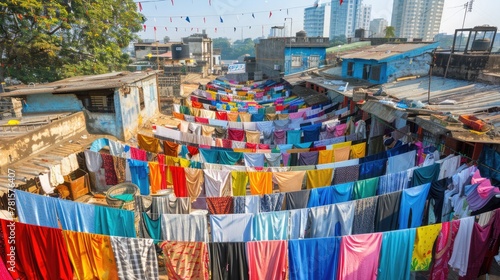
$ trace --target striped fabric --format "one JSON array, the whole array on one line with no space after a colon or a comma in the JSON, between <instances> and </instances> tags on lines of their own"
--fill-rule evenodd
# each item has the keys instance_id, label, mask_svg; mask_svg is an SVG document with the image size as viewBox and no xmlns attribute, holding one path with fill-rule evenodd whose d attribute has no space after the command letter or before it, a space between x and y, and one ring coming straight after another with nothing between
<instances>
[{"instance_id":1,"label":"striped fabric","mask_svg":"<svg viewBox=\"0 0 500 280\"><path fill-rule=\"evenodd\" d=\"M128 280L135 279L139 280L150 279L158 279L159 276L158 271L158 263L154 244L152 239L128 238L111 236L111 243L117 266L119 279Z\"/></svg>"}]
</instances>

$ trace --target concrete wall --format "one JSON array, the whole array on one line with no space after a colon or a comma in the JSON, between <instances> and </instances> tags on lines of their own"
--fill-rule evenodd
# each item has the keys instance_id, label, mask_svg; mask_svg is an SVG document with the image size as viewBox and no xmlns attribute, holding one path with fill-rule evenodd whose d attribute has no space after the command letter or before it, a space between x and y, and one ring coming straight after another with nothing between
<instances>
[{"instance_id":1,"label":"concrete wall","mask_svg":"<svg viewBox=\"0 0 500 280\"><path fill-rule=\"evenodd\" d=\"M27 97L25 106L23 108L23 113L34 113L57 112L73 112L80 111L84 108L82 102L73 94L58 94L45 93L41 94L28 95Z\"/></svg>"},{"instance_id":2,"label":"concrete wall","mask_svg":"<svg viewBox=\"0 0 500 280\"><path fill-rule=\"evenodd\" d=\"M0 141L0 169L7 168L10 163L31 155L35 153L40 152L56 143L67 139L85 130L85 118L83 112L77 112L63 119L55 121L41 128L21 136L12 139Z\"/></svg>"},{"instance_id":3,"label":"concrete wall","mask_svg":"<svg viewBox=\"0 0 500 280\"><path fill-rule=\"evenodd\" d=\"M408 76L424 76L428 75L431 61L432 59L430 55L426 54L421 55L417 56L409 58L409 57L387 63L387 73L386 71L387 78L387 82L391 82L398 78Z\"/></svg>"},{"instance_id":4,"label":"concrete wall","mask_svg":"<svg viewBox=\"0 0 500 280\"><path fill-rule=\"evenodd\" d=\"M126 141L134 136L138 128L146 121L155 115L159 113L157 79L156 75L135 83L130 86L130 93L125 94L121 90L114 93L119 96L114 100L119 100L120 104L116 110L116 114L117 118L116 121L118 124L122 123L124 127L117 127L118 130L123 129L123 137L116 137L121 140ZM139 88L142 88L144 93L144 102L145 107L141 110L139 102Z\"/></svg>"},{"instance_id":5,"label":"concrete wall","mask_svg":"<svg viewBox=\"0 0 500 280\"><path fill-rule=\"evenodd\" d=\"M284 54L285 42L284 40L262 40L255 46L256 50L256 54L257 70L262 71L266 75L271 78L275 77L279 77L280 73L285 71L285 58ZM281 70L274 70L274 65L279 65Z\"/></svg>"},{"instance_id":6,"label":"concrete wall","mask_svg":"<svg viewBox=\"0 0 500 280\"><path fill-rule=\"evenodd\" d=\"M285 48L285 75L291 74L304 71L310 68L317 67L321 67L325 65L326 59L326 48L321 48L309 47L299 48L295 47L291 48ZM290 52L292 56L301 56L302 60L302 66L298 67L291 67L291 61ZM319 56L319 66L310 66L308 60L310 56Z\"/></svg>"},{"instance_id":7,"label":"concrete wall","mask_svg":"<svg viewBox=\"0 0 500 280\"><path fill-rule=\"evenodd\" d=\"M386 72L387 66L385 63L379 63L373 60L353 59L345 59L342 63L342 77L347 78L355 78L363 80L364 66L369 64L371 67L380 65L381 67L380 79L378 80L364 79L372 83L378 84L387 82L387 76ZM353 75L351 76L347 75L348 65L350 63L354 63L353 68Z\"/></svg>"},{"instance_id":8,"label":"concrete wall","mask_svg":"<svg viewBox=\"0 0 500 280\"><path fill-rule=\"evenodd\" d=\"M92 134L107 134L115 136L119 139L123 139L123 129L120 122L117 121L116 114L110 113L100 113L90 112L86 110L84 112L86 121L87 131Z\"/></svg>"}]
</instances>

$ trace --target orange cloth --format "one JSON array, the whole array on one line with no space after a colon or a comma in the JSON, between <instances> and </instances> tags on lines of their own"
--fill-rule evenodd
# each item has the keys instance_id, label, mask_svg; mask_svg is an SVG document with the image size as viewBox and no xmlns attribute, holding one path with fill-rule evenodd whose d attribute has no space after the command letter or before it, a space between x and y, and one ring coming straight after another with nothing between
<instances>
[{"instance_id":1,"label":"orange cloth","mask_svg":"<svg viewBox=\"0 0 500 280\"><path fill-rule=\"evenodd\" d=\"M249 181L250 187L250 191L252 195L257 195L268 194L272 193L272 172L248 172Z\"/></svg>"},{"instance_id":2,"label":"orange cloth","mask_svg":"<svg viewBox=\"0 0 500 280\"><path fill-rule=\"evenodd\" d=\"M238 116L239 116L238 112L228 112L227 115L228 121L235 122L239 121L238 120Z\"/></svg>"},{"instance_id":3,"label":"orange cloth","mask_svg":"<svg viewBox=\"0 0 500 280\"><path fill-rule=\"evenodd\" d=\"M209 262L207 244L202 242L195 242L165 241L160 246L163 251L165 258L165 262L167 274L167 278L176 280L187 279L209 279L209 271L208 266Z\"/></svg>"},{"instance_id":4,"label":"orange cloth","mask_svg":"<svg viewBox=\"0 0 500 280\"><path fill-rule=\"evenodd\" d=\"M212 137L213 134L215 130L215 127L210 126L206 125L202 125L202 136L211 137Z\"/></svg>"},{"instance_id":5,"label":"orange cloth","mask_svg":"<svg viewBox=\"0 0 500 280\"><path fill-rule=\"evenodd\" d=\"M322 164L331 163L333 162L334 156L333 150L320 150L318 156L318 164Z\"/></svg>"},{"instance_id":6,"label":"orange cloth","mask_svg":"<svg viewBox=\"0 0 500 280\"><path fill-rule=\"evenodd\" d=\"M199 196L201 194L202 188L204 181L204 174L202 169L189 168L185 168L186 184L187 189L188 191L188 195L191 199L191 201L195 201Z\"/></svg>"},{"instance_id":7,"label":"orange cloth","mask_svg":"<svg viewBox=\"0 0 500 280\"><path fill-rule=\"evenodd\" d=\"M164 141L164 154L168 156L178 157L178 152L179 144L177 143L172 142L168 141Z\"/></svg>"},{"instance_id":8,"label":"orange cloth","mask_svg":"<svg viewBox=\"0 0 500 280\"><path fill-rule=\"evenodd\" d=\"M273 182L277 184L280 191L281 192L287 192L298 191L302 189L303 182L306 171L289 171L285 172L274 172L273 175Z\"/></svg>"},{"instance_id":9,"label":"orange cloth","mask_svg":"<svg viewBox=\"0 0 500 280\"><path fill-rule=\"evenodd\" d=\"M240 112L239 114L240 122L251 122L251 114L246 112Z\"/></svg>"},{"instance_id":10,"label":"orange cloth","mask_svg":"<svg viewBox=\"0 0 500 280\"><path fill-rule=\"evenodd\" d=\"M203 104L197 101L192 100L191 102L191 106L194 108L203 108Z\"/></svg>"},{"instance_id":11,"label":"orange cloth","mask_svg":"<svg viewBox=\"0 0 500 280\"><path fill-rule=\"evenodd\" d=\"M153 137L148 136L140 134L137 134L137 139L139 148L143 150L155 153L157 153L161 151L160 140Z\"/></svg>"},{"instance_id":12,"label":"orange cloth","mask_svg":"<svg viewBox=\"0 0 500 280\"><path fill-rule=\"evenodd\" d=\"M350 153L351 149L350 146L345 146L347 147L338 148L333 150L334 152L334 161L337 162L349 160Z\"/></svg>"},{"instance_id":13,"label":"orange cloth","mask_svg":"<svg viewBox=\"0 0 500 280\"><path fill-rule=\"evenodd\" d=\"M79 279L118 279L118 273L116 263L111 244L110 237L106 235L102 235L69 231L63 231L68 250L68 254L73 267L75 276Z\"/></svg>"},{"instance_id":14,"label":"orange cloth","mask_svg":"<svg viewBox=\"0 0 500 280\"><path fill-rule=\"evenodd\" d=\"M308 170L306 171L307 177L307 189L330 186L333 178L333 168L331 169L312 170Z\"/></svg>"},{"instance_id":15,"label":"orange cloth","mask_svg":"<svg viewBox=\"0 0 500 280\"><path fill-rule=\"evenodd\" d=\"M149 172L150 187L151 191L153 194L157 193L161 188L162 190L162 180L166 176L162 175L160 168L160 164L156 162L148 162ZM165 183L163 187L166 187Z\"/></svg>"},{"instance_id":16,"label":"orange cloth","mask_svg":"<svg viewBox=\"0 0 500 280\"><path fill-rule=\"evenodd\" d=\"M184 119L184 114L175 112L173 112L173 117L180 120L184 120L185 118Z\"/></svg>"}]
</instances>

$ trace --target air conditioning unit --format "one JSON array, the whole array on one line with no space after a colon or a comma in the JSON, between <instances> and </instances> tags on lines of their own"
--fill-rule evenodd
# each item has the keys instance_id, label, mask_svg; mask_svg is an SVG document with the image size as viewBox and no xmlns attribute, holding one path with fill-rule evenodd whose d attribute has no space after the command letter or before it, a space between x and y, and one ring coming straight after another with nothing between
<instances>
[{"instance_id":1,"label":"air conditioning unit","mask_svg":"<svg viewBox=\"0 0 500 280\"><path fill-rule=\"evenodd\" d=\"M277 64L274 65L274 70L279 71L281 70L281 65Z\"/></svg>"}]
</instances>

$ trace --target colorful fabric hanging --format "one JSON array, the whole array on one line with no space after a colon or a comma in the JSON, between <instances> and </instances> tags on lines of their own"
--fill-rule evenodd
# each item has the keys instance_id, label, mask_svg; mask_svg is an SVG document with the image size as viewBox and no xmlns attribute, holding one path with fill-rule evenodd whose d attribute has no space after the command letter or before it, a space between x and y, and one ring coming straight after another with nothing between
<instances>
[{"instance_id":1,"label":"colorful fabric hanging","mask_svg":"<svg viewBox=\"0 0 500 280\"><path fill-rule=\"evenodd\" d=\"M168 279L209 279L209 274L208 265L209 261L207 244L202 242L185 242L165 241L160 246L163 251L165 257L165 261Z\"/></svg>"}]
</instances>

